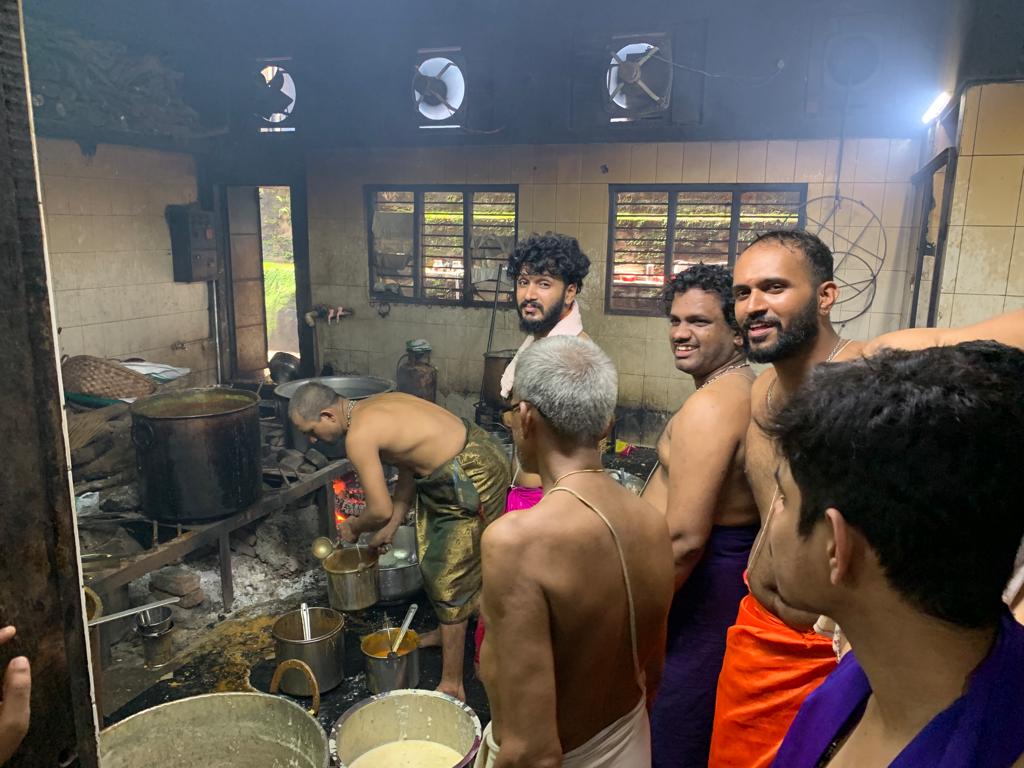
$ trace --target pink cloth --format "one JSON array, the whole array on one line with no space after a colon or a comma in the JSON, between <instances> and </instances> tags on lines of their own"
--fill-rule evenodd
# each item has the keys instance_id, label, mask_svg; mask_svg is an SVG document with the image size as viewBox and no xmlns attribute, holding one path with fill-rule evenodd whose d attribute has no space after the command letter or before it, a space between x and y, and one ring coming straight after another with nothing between
<instances>
[{"instance_id":1,"label":"pink cloth","mask_svg":"<svg viewBox=\"0 0 1024 768\"><path fill-rule=\"evenodd\" d=\"M508 493L504 513L531 508L537 504L543 496L543 488L530 488L518 486L512 486ZM481 648L485 632L485 628L483 618L479 616L474 634L475 650L474 661L479 666Z\"/></svg>"}]
</instances>

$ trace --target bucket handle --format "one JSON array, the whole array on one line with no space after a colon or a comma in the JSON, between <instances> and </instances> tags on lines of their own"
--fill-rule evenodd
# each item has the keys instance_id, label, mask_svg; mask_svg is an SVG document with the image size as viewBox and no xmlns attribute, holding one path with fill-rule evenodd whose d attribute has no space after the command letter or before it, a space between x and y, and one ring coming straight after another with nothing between
<instances>
[{"instance_id":1,"label":"bucket handle","mask_svg":"<svg viewBox=\"0 0 1024 768\"><path fill-rule=\"evenodd\" d=\"M279 691L279 685L284 672L290 669L296 669L303 673L306 678L312 693L312 707L307 711L314 717L318 714L320 707L320 693L317 681L310 667L304 662L298 659L286 659L278 664L271 681L269 693L276 695Z\"/></svg>"}]
</instances>

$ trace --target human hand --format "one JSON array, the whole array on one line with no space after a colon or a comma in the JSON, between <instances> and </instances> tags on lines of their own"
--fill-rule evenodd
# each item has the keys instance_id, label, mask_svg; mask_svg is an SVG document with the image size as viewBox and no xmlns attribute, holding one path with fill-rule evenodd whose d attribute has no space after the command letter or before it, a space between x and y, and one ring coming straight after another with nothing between
<instances>
[{"instance_id":1,"label":"human hand","mask_svg":"<svg viewBox=\"0 0 1024 768\"><path fill-rule=\"evenodd\" d=\"M369 547L378 549L382 555L389 550L395 532L395 528L389 525L377 532L371 539L369 543Z\"/></svg>"},{"instance_id":2,"label":"human hand","mask_svg":"<svg viewBox=\"0 0 1024 768\"><path fill-rule=\"evenodd\" d=\"M12 659L6 669L3 681L3 697L0 703L0 765L4 764L15 752L28 731L30 714L30 700L31 684L30 665L28 659L22 656ZM0 646L14 638L17 630L12 626L0 627Z\"/></svg>"},{"instance_id":3,"label":"human hand","mask_svg":"<svg viewBox=\"0 0 1024 768\"><path fill-rule=\"evenodd\" d=\"M358 534L353 530L352 525L349 519L345 519L338 527L338 532L339 538L348 543L356 543L358 539Z\"/></svg>"}]
</instances>

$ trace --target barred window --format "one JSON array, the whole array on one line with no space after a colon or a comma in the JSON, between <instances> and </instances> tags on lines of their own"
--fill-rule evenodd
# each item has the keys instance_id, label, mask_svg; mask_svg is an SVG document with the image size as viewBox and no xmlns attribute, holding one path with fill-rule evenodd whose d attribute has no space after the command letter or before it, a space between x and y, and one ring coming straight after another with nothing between
<instances>
[{"instance_id":1,"label":"barred window","mask_svg":"<svg viewBox=\"0 0 1024 768\"><path fill-rule=\"evenodd\" d=\"M369 187L365 189L368 217L370 297L391 301L471 306L492 304L498 278L516 241L518 188L514 186L441 186ZM502 273L500 290L506 302L509 288L507 277Z\"/></svg>"},{"instance_id":2,"label":"barred window","mask_svg":"<svg viewBox=\"0 0 1024 768\"><path fill-rule=\"evenodd\" d=\"M606 285L606 314L660 315L662 309L658 297L663 286L671 276L699 262L731 265L740 251L761 232L773 229L801 227L804 222L805 184L726 185L610 185L611 209Z\"/></svg>"}]
</instances>

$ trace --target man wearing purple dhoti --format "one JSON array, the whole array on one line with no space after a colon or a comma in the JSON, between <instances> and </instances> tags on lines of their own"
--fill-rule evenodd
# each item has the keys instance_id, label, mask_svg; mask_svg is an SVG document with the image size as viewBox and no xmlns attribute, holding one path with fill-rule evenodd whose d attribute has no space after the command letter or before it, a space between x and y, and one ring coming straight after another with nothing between
<instances>
[{"instance_id":1,"label":"man wearing purple dhoti","mask_svg":"<svg viewBox=\"0 0 1024 768\"><path fill-rule=\"evenodd\" d=\"M1019 458L1024 422L1024 351L986 341L916 351L885 351L871 358L819 367L765 427L780 448L779 500L768 535L780 599L792 607L830 616L840 625L853 648L827 680L805 700L773 763L779 768L1005 768L1024 766L1024 627L1014 620L1001 599L1024 528L1020 507L1024 484Z\"/></svg>"},{"instance_id":2,"label":"man wearing purple dhoti","mask_svg":"<svg viewBox=\"0 0 1024 768\"><path fill-rule=\"evenodd\" d=\"M677 587L669 619L665 665L662 680L651 714L653 768L707 768L717 685L725 651L727 633L748 590L742 578L761 520L743 468L744 446L751 413L750 389L755 376L746 360L733 310L732 272L725 266L697 264L675 275L663 291L669 346L676 368L692 377L695 390L669 421L657 444L658 462L645 488L643 498L665 514L672 542Z\"/></svg>"}]
</instances>

